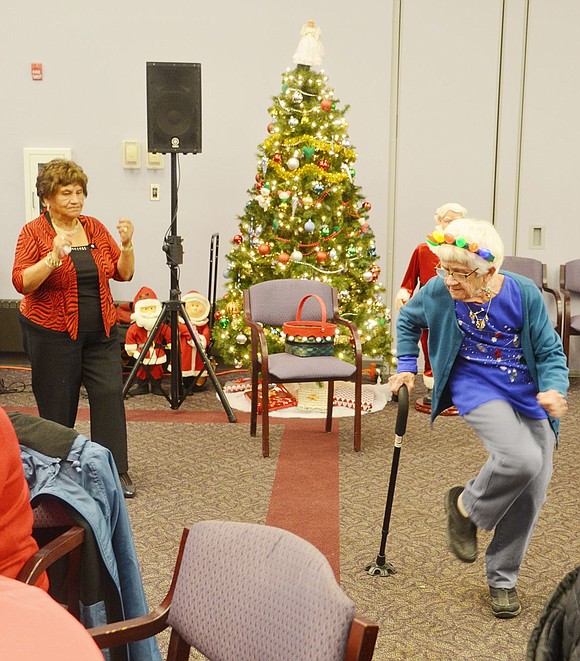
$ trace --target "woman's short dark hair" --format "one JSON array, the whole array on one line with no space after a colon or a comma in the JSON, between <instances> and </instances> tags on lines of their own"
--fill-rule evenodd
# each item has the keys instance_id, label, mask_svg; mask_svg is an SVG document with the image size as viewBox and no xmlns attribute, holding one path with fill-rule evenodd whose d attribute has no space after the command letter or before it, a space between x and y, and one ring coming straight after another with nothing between
<instances>
[{"instance_id":1,"label":"woman's short dark hair","mask_svg":"<svg viewBox=\"0 0 580 661\"><path fill-rule=\"evenodd\" d=\"M54 196L60 187L66 186L72 184L76 184L81 185L85 198L88 194L87 186L88 178L80 166L73 162L65 159L54 159L42 166L37 177L36 184L36 188L39 199L43 201Z\"/></svg>"}]
</instances>

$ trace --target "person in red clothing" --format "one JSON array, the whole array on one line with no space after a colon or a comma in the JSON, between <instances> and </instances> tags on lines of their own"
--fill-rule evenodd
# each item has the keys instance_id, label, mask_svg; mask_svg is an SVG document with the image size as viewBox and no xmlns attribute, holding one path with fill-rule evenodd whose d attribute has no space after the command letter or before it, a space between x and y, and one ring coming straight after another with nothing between
<instances>
[{"instance_id":1,"label":"person in red clothing","mask_svg":"<svg viewBox=\"0 0 580 661\"><path fill-rule=\"evenodd\" d=\"M436 275L435 270L440 260L437 256L429 247L425 241L417 246L412 255L395 300L396 308L400 309L412 296L418 286L423 287L427 281ZM448 203L436 209L435 216L436 228L442 230L453 220L467 216L467 209L456 203ZM424 329L421 339L421 344L424 357L424 383L428 392L423 399L424 404L431 405L431 392L433 388L433 375L429 360L427 344L428 336L428 330Z\"/></svg>"},{"instance_id":2,"label":"person in red clothing","mask_svg":"<svg viewBox=\"0 0 580 661\"><path fill-rule=\"evenodd\" d=\"M123 390L121 352L116 330L116 313L109 280L129 281L134 271L133 237L134 227L128 218L120 218L117 224L120 246L100 220L82 214L88 179L82 168L72 161L54 159L41 168L36 181L37 194L46 208L40 216L24 225L18 238L12 273L14 288L24 296L20 304L20 318L24 347L32 367L32 386L40 416L72 428L76 421L81 385L87 389L90 408L91 438L112 451L126 498L136 494L128 472L127 437Z\"/></svg>"},{"instance_id":3,"label":"person in red clothing","mask_svg":"<svg viewBox=\"0 0 580 661\"><path fill-rule=\"evenodd\" d=\"M0 575L15 579L25 563L39 548L32 535L33 519L29 490L25 477L20 452L20 446L12 424L4 410L0 406ZM44 573L36 585L48 591L48 578Z\"/></svg>"}]
</instances>

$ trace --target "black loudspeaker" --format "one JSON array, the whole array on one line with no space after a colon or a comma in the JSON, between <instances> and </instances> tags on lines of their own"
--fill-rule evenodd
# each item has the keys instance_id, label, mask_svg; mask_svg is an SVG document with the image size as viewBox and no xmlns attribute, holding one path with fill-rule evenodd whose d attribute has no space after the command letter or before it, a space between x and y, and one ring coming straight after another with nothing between
<instances>
[{"instance_id":1,"label":"black loudspeaker","mask_svg":"<svg viewBox=\"0 0 580 661\"><path fill-rule=\"evenodd\" d=\"M201 153L201 63L180 63L146 62L147 80L147 105L148 151L154 153Z\"/></svg>"}]
</instances>

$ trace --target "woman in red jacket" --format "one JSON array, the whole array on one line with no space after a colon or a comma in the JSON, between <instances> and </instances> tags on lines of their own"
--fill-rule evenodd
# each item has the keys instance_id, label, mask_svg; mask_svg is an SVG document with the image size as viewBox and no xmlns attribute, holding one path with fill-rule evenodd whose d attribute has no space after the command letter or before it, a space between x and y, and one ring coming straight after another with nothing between
<instances>
[{"instance_id":1,"label":"woman in red jacket","mask_svg":"<svg viewBox=\"0 0 580 661\"><path fill-rule=\"evenodd\" d=\"M88 177L75 162L55 158L42 168L36 182L37 191L46 208L41 215L24 226L18 238L12 275L13 284L18 292L24 295L20 307L23 343L32 367L32 385L40 416L69 427L75 424L81 385L85 386L90 402L91 438L112 451L126 496L131 497L136 493L128 474L127 441L120 348L116 330L116 313L108 280L129 281L134 273L133 224L127 218L120 218L117 225L120 247L100 220L81 214L87 192Z\"/></svg>"},{"instance_id":2,"label":"woman in red jacket","mask_svg":"<svg viewBox=\"0 0 580 661\"><path fill-rule=\"evenodd\" d=\"M32 535L33 517L28 486L24 474L19 445L13 426L4 410L0 407L0 575L15 579L26 562L39 548ZM48 578L44 573L36 585L48 591Z\"/></svg>"}]
</instances>

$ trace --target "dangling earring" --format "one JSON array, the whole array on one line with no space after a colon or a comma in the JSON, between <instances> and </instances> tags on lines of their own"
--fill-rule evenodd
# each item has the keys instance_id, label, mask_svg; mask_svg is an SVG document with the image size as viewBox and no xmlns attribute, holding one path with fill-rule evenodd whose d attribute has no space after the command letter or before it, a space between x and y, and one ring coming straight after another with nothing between
<instances>
[{"instance_id":1,"label":"dangling earring","mask_svg":"<svg viewBox=\"0 0 580 661\"><path fill-rule=\"evenodd\" d=\"M486 286L483 288L483 292L486 298L489 299L491 298L492 294L491 289L487 286Z\"/></svg>"}]
</instances>

